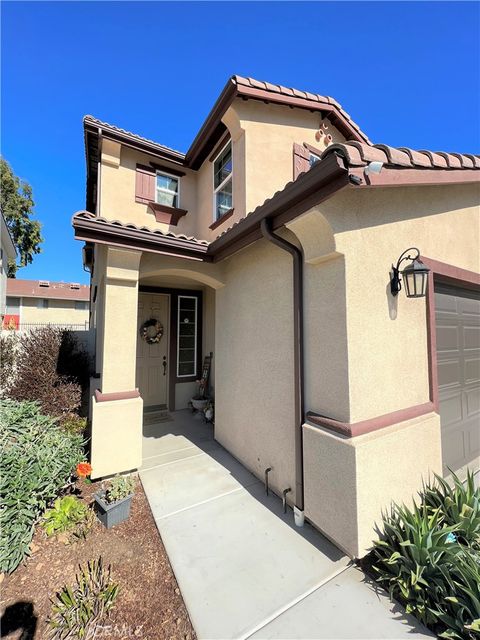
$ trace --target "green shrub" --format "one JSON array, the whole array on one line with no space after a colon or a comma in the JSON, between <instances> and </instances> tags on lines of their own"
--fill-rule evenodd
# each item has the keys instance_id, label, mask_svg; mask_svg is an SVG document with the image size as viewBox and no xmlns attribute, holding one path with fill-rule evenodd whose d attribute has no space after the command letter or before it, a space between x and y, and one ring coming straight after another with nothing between
<instances>
[{"instance_id":1,"label":"green shrub","mask_svg":"<svg viewBox=\"0 0 480 640\"><path fill-rule=\"evenodd\" d=\"M456 536L463 543L480 549L480 488L475 488L474 474L468 471L466 481L462 482L453 472L451 484L435 474L435 483L424 487L422 498L430 513L439 512L439 525L455 526Z\"/></svg>"},{"instance_id":2,"label":"green shrub","mask_svg":"<svg viewBox=\"0 0 480 640\"><path fill-rule=\"evenodd\" d=\"M19 565L28 553L35 524L50 501L56 497L59 491L70 479L71 474L77 463L84 458L82 436L67 433L61 429L55 420L41 413L38 404L31 402L16 402L9 400L0 400L0 465L2 472L0 476L0 525L2 532L0 539L0 571L11 572Z\"/></svg>"},{"instance_id":3,"label":"green shrub","mask_svg":"<svg viewBox=\"0 0 480 640\"><path fill-rule=\"evenodd\" d=\"M50 637L56 640L81 639L88 637L93 625L101 621L109 612L114 605L118 594L118 585L111 580L111 568L104 569L101 557L98 561L91 561L85 567L80 566L80 572L76 577L76 583L73 587L65 586L56 596L55 600L52 604L52 614L49 622L51 629Z\"/></svg>"},{"instance_id":4,"label":"green shrub","mask_svg":"<svg viewBox=\"0 0 480 640\"><path fill-rule=\"evenodd\" d=\"M117 475L109 481L108 485L105 492L105 501L108 503L116 502L125 498L133 494L135 486L134 479L129 476L123 476Z\"/></svg>"},{"instance_id":5,"label":"green shrub","mask_svg":"<svg viewBox=\"0 0 480 640\"><path fill-rule=\"evenodd\" d=\"M74 434L84 435L86 431L87 425L87 419L74 414L62 418L61 425L63 429L69 433Z\"/></svg>"},{"instance_id":6,"label":"green shrub","mask_svg":"<svg viewBox=\"0 0 480 640\"><path fill-rule=\"evenodd\" d=\"M45 512L44 517L43 526L48 536L65 532L74 528L83 523L87 520L89 510L86 504L74 496L65 496L62 498L57 498L54 503L53 507Z\"/></svg>"},{"instance_id":7,"label":"green shrub","mask_svg":"<svg viewBox=\"0 0 480 640\"><path fill-rule=\"evenodd\" d=\"M14 383L9 388L8 397L20 401L37 401L45 414L65 419L81 410L82 389L88 384L89 368L89 359L85 351L80 348L71 332L51 327L45 327L23 334L15 354L15 368Z\"/></svg>"},{"instance_id":8,"label":"green shrub","mask_svg":"<svg viewBox=\"0 0 480 640\"><path fill-rule=\"evenodd\" d=\"M379 540L375 542L372 558L373 570L378 581L389 591L390 595L404 604L408 613L412 613L441 637L461 639L476 637L475 627L480 624L480 557L474 547L460 543L473 533L465 522L467 502L474 503L469 480L462 490L456 482L451 490L442 483L428 486L421 495L421 506L414 505L412 509L402 506L394 505L389 515L384 516L383 529ZM451 501L456 505L454 510Z\"/></svg>"}]
</instances>

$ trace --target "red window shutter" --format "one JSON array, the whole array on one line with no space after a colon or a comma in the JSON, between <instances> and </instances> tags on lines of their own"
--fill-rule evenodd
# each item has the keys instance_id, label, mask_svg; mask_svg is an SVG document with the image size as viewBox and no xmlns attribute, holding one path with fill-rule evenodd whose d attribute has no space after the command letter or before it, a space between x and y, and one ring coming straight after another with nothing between
<instances>
[{"instance_id":1,"label":"red window shutter","mask_svg":"<svg viewBox=\"0 0 480 640\"><path fill-rule=\"evenodd\" d=\"M309 152L304 146L296 143L294 143L293 148L293 179L295 180L300 174L309 170L310 169Z\"/></svg>"},{"instance_id":2,"label":"red window shutter","mask_svg":"<svg viewBox=\"0 0 480 640\"><path fill-rule=\"evenodd\" d=\"M146 204L155 200L155 170L151 167L137 164L136 167L135 194L135 201Z\"/></svg>"}]
</instances>

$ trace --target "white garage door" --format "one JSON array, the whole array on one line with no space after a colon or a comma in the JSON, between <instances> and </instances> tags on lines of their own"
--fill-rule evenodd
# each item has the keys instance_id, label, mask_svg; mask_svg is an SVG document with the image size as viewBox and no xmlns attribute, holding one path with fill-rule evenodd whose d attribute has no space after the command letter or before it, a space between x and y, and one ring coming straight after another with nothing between
<instances>
[{"instance_id":1,"label":"white garage door","mask_svg":"<svg viewBox=\"0 0 480 640\"><path fill-rule=\"evenodd\" d=\"M480 469L480 296L478 292L443 286L435 286L437 360L440 410L442 433L442 449L444 474L448 474L448 468L459 473L467 464L473 470Z\"/></svg>"}]
</instances>

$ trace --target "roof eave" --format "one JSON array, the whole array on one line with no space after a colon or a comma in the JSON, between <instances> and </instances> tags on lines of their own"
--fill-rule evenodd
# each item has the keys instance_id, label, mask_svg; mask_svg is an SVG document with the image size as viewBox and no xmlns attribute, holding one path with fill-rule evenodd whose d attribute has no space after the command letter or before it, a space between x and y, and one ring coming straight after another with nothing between
<instances>
[{"instance_id":1,"label":"roof eave","mask_svg":"<svg viewBox=\"0 0 480 640\"><path fill-rule=\"evenodd\" d=\"M97 218L88 219L76 213L72 220L72 225L74 229L75 239L84 241L117 246L130 249L139 249L147 252L205 261L212 261L207 255L208 245L197 243L187 239L167 236L162 234L157 234L140 229L104 221Z\"/></svg>"}]
</instances>

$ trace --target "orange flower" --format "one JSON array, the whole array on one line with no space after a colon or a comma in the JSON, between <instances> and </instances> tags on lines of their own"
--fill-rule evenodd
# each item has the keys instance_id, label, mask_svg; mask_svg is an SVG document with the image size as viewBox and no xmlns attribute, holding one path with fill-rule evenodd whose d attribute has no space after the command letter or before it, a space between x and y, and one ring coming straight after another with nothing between
<instances>
[{"instance_id":1,"label":"orange flower","mask_svg":"<svg viewBox=\"0 0 480 640\"><path fill-rule=\"evenodd\" d=\"M86 462L82 462L77 465L76 470L78 476L80 477L84 477L84 478L90 475L92 471L92 468L90 464Z\"/></svg>"}]
</instances>

